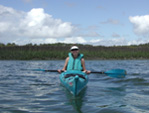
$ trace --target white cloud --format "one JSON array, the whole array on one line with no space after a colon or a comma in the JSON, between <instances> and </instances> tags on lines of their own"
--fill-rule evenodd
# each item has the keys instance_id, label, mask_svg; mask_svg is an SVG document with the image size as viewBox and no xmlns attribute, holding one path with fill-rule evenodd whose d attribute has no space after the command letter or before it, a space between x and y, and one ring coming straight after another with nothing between
<instances>
[{"instance_id":1,"label":"white cloud","mask_svg":"<svg viewBox=\"0 0 149 113\"><path fill-rule=\"evenodd\" d=\"M119 20L109 19L103 22L100 23L102 24L108 24L119 25L120 24Z\"/></svg>"},{"instance_id":2,"label":"white cloud","mask_svg":"<svg viewBox=\"0 0 149 113\"><path fill-rule=\"evenodd\" d=\"M139 39L126 42L129 43L126 45L135 45L144 44L148 42L149 42L149 39L147 39L139 38Z\"/></svg>"},{"instance_id":3,"label":"white cloud","mask_svg":"<svg viewBox=\"0 0 149 113\"><path fill-rule=\"evenodd\" d=\"M54 18L50 15L43 12L45 11L41 8L37 8L39 9L33 9L29 12L28 12L26 17L21 22L21 28L23 28L24 32L23 36L24 35L28 37L32 37L41 38L45 37L46 38L57 38L66 37L70 36L73 32L74 28L75 27L70 24L72 23L66 22L62 22L62 20L58 19L52 19ZM25 30L24 28L25 26Z\"/></svg>"},{"instance_id":4,"label":"white cloud","mask_svg":"<svg viewBox=\"0 0 149 113\"><path fill-rule=\"evenodd\" d=\"M149 39L145 39L141 38L134 40L126 40L126 38L122 37L118 38L108 39L107 40L103 39L93 39L88 42L89 43L93 45L100 45L107 46L111 46L115 45L116 46L131 45L136 45L143 44L147 42L149 42Z\"/></svg>"},{"instance_id":5,"label":"white cloud","mask_svg":"<svg viewBox=\"0 0 149 113\"><path fill-rule=\"evenodd\" d=\"M89 26L85 28L78 27L80 28L76 29L77 30L76 33L77 38L78 36L81 37L103 37L98 33L99 31L99 26L95 25L91 25L93 26Z\"/></svg>"},{"instance_id":6,"label":"white cloud","mask_svg":"<svg viewBox=\"0 0 149 113\"><path fill-rule=\"evenodd\" d=\"M32 0L23 0L23 2L28 3L32 2Z\"/></svg>"},{"instance_id":7,"label":"white cloud","mask_svg":"<svg viewBox=\"0 0 149 113\"><path fill-rule=\"evenodd\" d=\"M63 43L79 43L84 44L88 42L82 37L71 37L69 38L65 38L64 41L60 41Z\"/></svg>"},{"instance_id":8,"label":"white cloud","mask_svg":"<svg viewBox=\"0 0 149 113\"><path fill-rule=\"evenodd\" d=\"M129 17L130 22L133 24L133 27L135 34L140 35L146 37L148 37L149 35L149 15L145 15L143 16L139 16Z\"/></svg>"},{"instance_id":9,"label":"white cloud","mask_svg":"<svg viewBox=\"0 0 149 113\"><path fill-rule=\"evenodd\" d=\"M16 42L21 41L21 43L28 41L26 40L32 41L36 39L49 40L50 37L52 39L57 38L68 37L72 35L75 29L75 27L70 24L72 23L67 22L63 22L63 21L59 19L55 19L50 15L44 12L44 9L40 8L36 9L32 9L32 10L26 13L25 12L17 11L11 8L5 7L0 5L0 29L0 38L1 36L0 42ZM37 42L36 40L35 42ZM30 43L32 43L31 41Z\"/></svg>"},{"instance_id":10,"label":"white cloud","mask_svg":"<svg viewBox=\"0 0 149 113\"><path fill-rule=\"evenodd\" d=\"M83 33L79 34L80 36L85 37L101 37L101 35L94 31L90 31L86 33Z\"/></svg>"},{"instance_id":11,"label":"white cloud","mask_svg":"<svg viewBox=\"0 0 149 113\"><path fill-rule=\"evenodd\" d=\"M114 38L119 37L120 37L120 35L116 33L114 33L113 32L112 37L116 37Z\"/></svg>"},{"instance_id":12,"label":"white cloud","mask_svg":"<svg viewBox=\"0 0 149 113\"><path fill-rule=\"evenodd\" d=\"M111 39L106 39L108 40L102 39L94 39L90 40L90 44L97 45L103 45L104 47L104 45L108 46L117 45L127 45L127 40L124 38L115 38Z\"/></svg>"}]
</instances>

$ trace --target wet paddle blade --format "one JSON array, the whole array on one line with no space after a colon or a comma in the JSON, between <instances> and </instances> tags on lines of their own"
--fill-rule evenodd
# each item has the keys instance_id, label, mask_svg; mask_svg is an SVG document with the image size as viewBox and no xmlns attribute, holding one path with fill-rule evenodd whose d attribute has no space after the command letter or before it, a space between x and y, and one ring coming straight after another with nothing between
<instances>
[{"instance_id":1,"label":"wet paddle blade","mask_svg":"<svg viewBox=\"0 0 149 113\"><path fill-rule=\"evenodd\" d=\"M126 75L126 70L122 69L114 69L104 72L106 74L111 77L120 78L124 78Z\"/></svg>"}]
</instances>

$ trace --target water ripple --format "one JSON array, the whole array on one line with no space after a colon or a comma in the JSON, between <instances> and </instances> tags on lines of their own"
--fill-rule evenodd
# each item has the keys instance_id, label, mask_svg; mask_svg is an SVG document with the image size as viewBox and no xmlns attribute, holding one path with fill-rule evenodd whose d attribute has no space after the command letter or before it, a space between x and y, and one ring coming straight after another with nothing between
<instances>
[{"instance_id":1,"label":"water ripple","mask_svg":"<svg viewBox=\"0 0 149 113\"><path fill-rule=\"evenodd\" d=\"M112 78L106 75L102 74L89 74L89 82L87 88L85 88L79 96L75 97L68 92L65 88L60 85L59 77L59 73L41 72L37 72L29 70L20 70L23 69L60 69L63 67L64 61L0 61L0 112L3 113L64 113L68 112L77 113L92 113L90 112L99 113L109 113L107 112L114 113L144 113L148 112L149 107L149 70L148 63L149 65L149 60L106 60L102 61L86 61L86 68L95 71L105 71L110 69L119 68L127 70L128 75L127 73L126 77L121 79L117 78Z\"/></svg>"}]
</instances>

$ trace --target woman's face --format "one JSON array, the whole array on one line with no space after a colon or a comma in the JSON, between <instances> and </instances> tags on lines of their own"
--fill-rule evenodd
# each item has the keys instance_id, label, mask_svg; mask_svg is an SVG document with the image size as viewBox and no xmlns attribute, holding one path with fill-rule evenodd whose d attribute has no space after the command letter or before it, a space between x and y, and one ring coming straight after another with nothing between
<instances>
[{"instance_id":1,"label":"woman's face","mask_svg":"<svg viewBox=\"0 0 149 113\"><path fill-rule=\"evenodd\" d=\"M72 50L71 52L75 58L76 57L77 57L79 53L79 50Z\"/></svg>"}]
</instances>

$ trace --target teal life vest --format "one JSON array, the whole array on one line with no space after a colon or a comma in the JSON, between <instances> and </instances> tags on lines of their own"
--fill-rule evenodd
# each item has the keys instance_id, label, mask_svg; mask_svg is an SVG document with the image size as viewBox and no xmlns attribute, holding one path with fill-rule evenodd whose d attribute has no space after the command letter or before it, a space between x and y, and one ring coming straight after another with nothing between
<instances>
[{"instance_id":1,"label":"teal life vest","mask_svg":"<svg viewBox=\"0 0 149 113\"><path fill-rule=\"evenodd\" d=\"M81 62L81 58L82 59L84 55L83 54L79 54L77 58L74 59L71 52L70 54L69 52L68 57L69 55L69 60L67 66L67 70L78 70L82 71L83 69Z\"/></svg>"}]
</instances>

